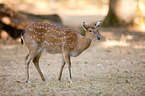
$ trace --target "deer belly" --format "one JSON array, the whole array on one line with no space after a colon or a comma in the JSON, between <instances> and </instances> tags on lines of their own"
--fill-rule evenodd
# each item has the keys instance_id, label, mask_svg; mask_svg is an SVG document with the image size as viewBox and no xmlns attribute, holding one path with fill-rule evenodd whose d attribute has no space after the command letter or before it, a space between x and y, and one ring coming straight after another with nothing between
<instances>
[{"instance_id":1,"label":"deer belly","mask_svg":"<svg viewBox=\"0 0 145 96\"><path fill-rule=\"evenodd\" d=\"M44 47L44 51L48 51L46 52L53 54L61 53L62 51L61 46L51 45L45 44Z\"/></svg>"},{"instance_id":2,"label":"deer belly","mask_svg":"<svg viewBox=\"0 0 145 96\"><path fill-rule=\"evenodd\" d=\"M75 57L81 54L81 52L77 51L71 51L70 54L70 56Z\"/></svg>"}]
</instances>

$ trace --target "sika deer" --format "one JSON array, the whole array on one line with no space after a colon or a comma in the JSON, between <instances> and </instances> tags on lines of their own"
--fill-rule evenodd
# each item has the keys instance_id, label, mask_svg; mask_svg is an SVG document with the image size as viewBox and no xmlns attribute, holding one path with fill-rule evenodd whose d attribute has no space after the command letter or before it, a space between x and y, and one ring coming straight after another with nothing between
<instances>
[{"instance_id":1,"label":"sika deer","mask_svg":"<svg viewBox=\"0 0 145 96\"><path fill-rule=\"evenodd\" d=\"M50 53L61 53L62 55L62 63L60 71L58 80L61 80L62 72L65 65L66 64L68 65L69 73L69 81L72 82L71 79L71 65L70 56L76 57L77 56L80 54L90 46L92 40L100 40L100 37L98 32L98 28L101 24L101 21L99 21L93 26L88 26L87 23L83 22L83 26L86 32L85 36L83 36L79 33L74 30L67 28L61 27L53 24L41 22L34 23L26 27L26 29L22 32L21 37L21 42L23 45L23 41L24 41L29 50L29 54L26 57L26 67L27 77L26 82L29 82L29 65L31 60L33 60L33 62L40 75L42 80L45 81L45 79L40 69L39 64L39 59L43 50L45 49L46 50Z\"/></svg>"}]
</instances>

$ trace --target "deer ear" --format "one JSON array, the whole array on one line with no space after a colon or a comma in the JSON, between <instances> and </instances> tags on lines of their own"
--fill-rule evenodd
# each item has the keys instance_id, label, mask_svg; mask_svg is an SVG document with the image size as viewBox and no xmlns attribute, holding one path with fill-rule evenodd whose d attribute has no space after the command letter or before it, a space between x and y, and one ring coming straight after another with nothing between
<instances>
[{"instance_id":1,"label":"deer ear","mask_svg":"<svg viewBox=\"0 0 145 96\"><path fill-rule=\"evenodd\" d=\"M102 23L102 21L98 21L94 26L99 27L100 27L100 26Z\"/></svg>"},{"instance_id":2,"label":"deer ear","mask_svg":"<svg viewBox=\"0 0 145 96\"><path fill-rule=\"evenodd\" d=\"M88 28L88 26L86 22L83 22L84 31L85 30L89 29Z\"/></svg>"}]
</instances>

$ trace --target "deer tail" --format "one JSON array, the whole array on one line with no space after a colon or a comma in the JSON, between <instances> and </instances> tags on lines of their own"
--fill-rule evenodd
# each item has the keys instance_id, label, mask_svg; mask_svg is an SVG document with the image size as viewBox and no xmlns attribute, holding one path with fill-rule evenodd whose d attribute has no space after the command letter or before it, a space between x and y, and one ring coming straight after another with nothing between
<instances>
[{"instance_id":1,"label":"deer tail","mask_svg":"<svg viewBox=\"0 0 145 96\"><path fill-rule=\"evenodd\" d=\"M25 29L21 34L21 43L24 47L24 43L23 36L25 32Z\"/></svg>"}]
</instances>

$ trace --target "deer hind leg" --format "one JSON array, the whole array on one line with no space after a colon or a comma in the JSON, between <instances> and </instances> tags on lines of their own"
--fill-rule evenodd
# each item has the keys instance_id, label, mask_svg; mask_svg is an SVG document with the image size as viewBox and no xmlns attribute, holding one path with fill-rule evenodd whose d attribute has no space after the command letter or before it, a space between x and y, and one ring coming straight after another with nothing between
<instances>
[{"instance_id":1,"label":"deer hind leg","mask_svg":"<svg viewBox=\"0 0 145 96\"><path fill-rule=\"evenodd\" d=\"M26 57L26 67L25 65L26 71L26 83L30 83L29 78L29 66L31 59L32 61L33 56L31 52L30 51Z\"/></svg>"},{"instance_id":2,"label":"deer hind leg","mask_svg":"<svg viewBox=\"0 0 145 96\"><path fill-rule=\"evenodd\" d=\"M40 67L39 66L39 60L42 53L42 51L41 51L34 57L33 62L36 68L39 73L40 77L41 77L42 81L45 81L45 79L42 72L41 71Z\"/></svg>"},{"instance_id":3,"label":"deer hind leg","mask_svg":"<svg viewBox=\"0 0 145 96\"><path fill-rule=\"evenodd\" d=\"M62 55L61 67L58 80L61 81L62 73L63 69L65 65L66 64L63 56Z\"/></svg>"},{"instance_id":4,"label":"deer hind leg","mask_svg":"<svg viewBox=\"0 0 145 96\"><path fill-rule=\"evenodd\" d=\"M26 65L25 69L26 67L26 72L27 76L26 79L26 83L30 83L29 78L29 67L30 61L42 50L38 50L34 49L33 50L29 50L29 52L27 56L26 57Z\"/></svg>"}]
</instances>

